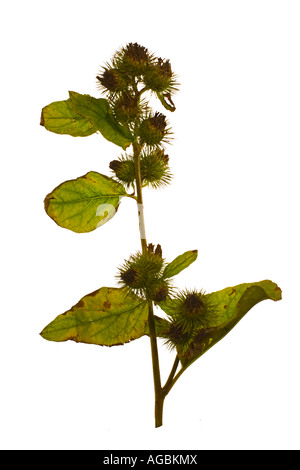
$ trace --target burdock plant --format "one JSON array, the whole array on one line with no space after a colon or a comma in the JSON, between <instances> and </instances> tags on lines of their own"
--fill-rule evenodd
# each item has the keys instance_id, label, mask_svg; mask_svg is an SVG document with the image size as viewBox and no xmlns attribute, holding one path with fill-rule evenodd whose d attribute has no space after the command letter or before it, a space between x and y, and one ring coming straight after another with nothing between
<instances>
[{"instance_id":1,"label":"burdock plant","mask_svg":"<svg viewBox=\"0 0 300 470\"><path fill-rule=\"evenodd\" d=\"M155 396L155 427L162 426L164 400L178 379L188 367L226 335L253 306L262 300L269 299L276 301L281 299L281 289L269 280L242 284L211 293L206 293L202 290L184 290L176 289L173 278L197 259L197 250L187 251L169 262L164 259L162 248L159 243L153 244L147 242L144 218L143 187L156 189L171 183L171 172L166 147L169 142L171 131L168 119L163 113L152 110L149 105L149 94L156 96L167 112L175 112L173 96L178 89L177 79L169 61L156 56L137 43L129 43L115 53L110 62L105 64L96 78L98 86L104 97L98 98L69 91L69 99L52 103L42 109L41 123L47 130L60 134L84 137L100 132L104 138L123 149L123 153L108 164L112 173L108 176L92 171L76 179L63 182L45 197L45 211L60 226L78 233L90 232L108 222L116 213L123 197L129 197L137 202L141 248L120 264L116 276L117 287L103 287L85 296L69 310L58 316L44 328L41 334L45 339L53 341L73 341L105 346L122 345L145 335L150 336ZM175 356L173 365L166 383L162 386L157 338L161 338Z\"/></svg>"}]
</instances>

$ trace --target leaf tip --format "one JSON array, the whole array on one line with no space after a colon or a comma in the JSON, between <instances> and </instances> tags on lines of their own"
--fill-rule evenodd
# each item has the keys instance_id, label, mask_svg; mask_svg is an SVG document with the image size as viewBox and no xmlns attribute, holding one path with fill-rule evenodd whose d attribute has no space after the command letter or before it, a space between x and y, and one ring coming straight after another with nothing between
<instances>
[{"instance_id":1,"label":"leaf tip","mask_svg":"<svg viewBox=\"0 0 300 470\"><path fill-rule=\"evenodd\" d=\"M275 300L282 300L282 290L277 284L275 290L275 291L277 294L277 299Z\"/></svg>"},{"instance_id":2,"label":"leaf tip","mask_svg":"<svg viewBox=\"0 0 300 470\"><path fill-rule=\"evenodd\" d=\"M132 143L130 142L131 143L127 143L122 146L123 150L126 151L128 147L130 147Z\"/></svg>"},{"instance_id":3,"label":"leaf tip","mask_svg":"<svg viewBox=\"0 0 300 470\"><path fill-rule=\"evenodd\" d=\"M44 328L39 334L42 338L47 339L45 335L45 329L47 328Z\"/></svg>"},{"instance_id":4,"label":"leaf tip","mask_svg":"<svg viewBox=\"0 0 300 470\"><path fill-rule=\"evenodd\" d=\"M266 288L268 293L269 291L269 295L271 299L271 300L278 301L282 299L282 291L280 287L274 282L270 280L261 281L263 282L261 283L264 284L265 290Z\"/></svg>"},{"instance_id":5,"label":"leaf tip","mask_svg":"<svg viewBox=\"0 0 300 470\"><path fill-rule=\"evenodd\" d=\"M40 120L40 125L43 126L45 125L44 114L44 109L42 109Z\"/></svg>"},{"instance_id":6,"label":"leaf tip","mask_svg":"<svg viewBox=\"0 0 300 470\"><path fill-rule=\"evenodd\" d=\"M52 195L51 193L47 195L44 200L44 208L47 214L48 214L48 209L50 202L51 197L52 199Z\"/></svg>"}]
</instances>

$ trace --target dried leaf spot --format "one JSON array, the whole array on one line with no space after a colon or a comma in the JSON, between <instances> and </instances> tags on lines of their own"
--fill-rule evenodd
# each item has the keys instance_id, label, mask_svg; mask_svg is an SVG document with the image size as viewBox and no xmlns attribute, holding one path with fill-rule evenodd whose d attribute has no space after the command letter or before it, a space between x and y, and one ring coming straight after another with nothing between
<instances>
[{"instance_id":1,"label":"dried leaf spot","mask_svg":"<svg viewBox=\"0 0 300 470\"><path fill-rule=\"evenodd\" d=\"M93 297L97 295L99 293L99 289L97 290L96 290L89 294L89 296Z\"/></svg>"},{"instance_id":2,"label":"dried leaf spot","mask_svg":"<svg viewBox=\"0 0 300 470\"><path fill-rule=\"evenodd\" d=\"M86 305L85 304L84 302L82 298L73 308L82 308Z\"/></svg>"},{"instance_id":3,"label":"dried leaf spot","mask_svg":"<svg viewBox=\"0 0 300 470\"><path fill-rule=\"evenodd\" d=\"M107 300L103 303L103 307L107 309L110 309L111 307L111 303Z\"/></svg>"}]
</instances>

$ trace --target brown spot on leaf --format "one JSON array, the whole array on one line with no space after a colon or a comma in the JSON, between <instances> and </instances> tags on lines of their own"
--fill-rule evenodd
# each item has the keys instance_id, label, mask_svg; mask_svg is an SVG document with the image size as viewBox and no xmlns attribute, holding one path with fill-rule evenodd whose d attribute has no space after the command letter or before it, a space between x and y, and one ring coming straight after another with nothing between
<instances>
[{"instance_id":1,"label":"brown spot on leaf","mask_svg":"<svg viewBox=\"0 0 300 470\"><path fill-rule=\"evenodd\" d=\"M224 309L226 309L228 305L224 305Z\"/></svg>"},{"instance_id":2,"label":"brown spot on leaf","mask_svg":"<svg viewBox=\"0 0 300 470\"><path fill-rule=\"evenodd\" d=\"M87 295L91 296L92 296L92 297L97 295L99 291L99 289L94 291L91 293Z\"/></svg>"},{"instance_id":3,"label":"brown spot on leaf","mask_svg":"<svg viewBox=\"0 0 300 470\"><path fill-rule=\"evenodd\" d=\"M85 305L83 300L82 299L73 307L76 308L81 308L85 306L83 305Z\"/></svg>"},{"instance_id":4,"label":"brown spot on leaf","mask_svg":"<svg viewBox=\"0 0 300 470\"><path fill-rule=\"evenodd\" d=\"M44 126L45 121L44 123L44 117L43 110L42 110L40 122L40 125Z\"/></svg>"},{"instance_id":5,"label":"brown spot on leaf","mask_svg":"<svg viewBox=\"0 0 300 470\"><path fill-rule=\"evenodd\" d=\"M236 291L236 289L232 288L232 290L229 294L229 296L233 295Z\"/></svg>"},{"instance_id":6,"label":"brown spot on leaf","mask_svg":"<svg viewBox=\"0 0 300 470\"><path fill-rule=\"evenodd\" d=\"M111 303L107 300L103 303L103 307L107 309L110 309L111 307Z\"/></svg>"}]
</instances>

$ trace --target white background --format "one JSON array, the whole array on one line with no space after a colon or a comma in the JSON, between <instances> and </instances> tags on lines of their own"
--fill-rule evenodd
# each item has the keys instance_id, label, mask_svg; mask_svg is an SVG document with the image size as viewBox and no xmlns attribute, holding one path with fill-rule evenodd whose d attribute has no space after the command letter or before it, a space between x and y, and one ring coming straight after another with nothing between
<instances>
[{"instance_id":1,"label":"white background","mask_svg":"<svg viewBox=\"0 0 300 470\"><path fill-rule=\"evenodd\" d=\"M4 3L1 10L1 271L1 384L0 447L6 449L299 449L299 327L299 252L300 62L300 3L292 0L213 1L77 1L13 1ZM167 114L174 133L173 145L167 147L174 176L172 186L157 192L145 192L145 212L148 242L162 244L164 255L169 261L188 249L199 249L198 261L176 278L178 287L202 288L210 292L241 283L271 279L283 289L283 300L277 303L265 301L253 308L231 333L185 372L165 401L164 427L154 430L152 373L148 337L121 347L107 348L70 342L58 343L44 341L38 334L55 316L67 310L86 294L102 286L115 286L116 267L139 247L137 212L134 201L124 199L117 214L108 224L89 234L77 234L58 227L44 212L43 199L56 185L92 170L109 175L108 163L123 152L97 134L84 139L52 134L39 125L41 108L51 102L66 99L70 90L99 97L95 76L114 51L129 42L138 42L159 56L169 58L182 86L175 99L177 111ZM160 345L163 380L167 377L174 357ZM155 102L155 110L163 111L159 102Z\"/></svg>"}]
</instances>

